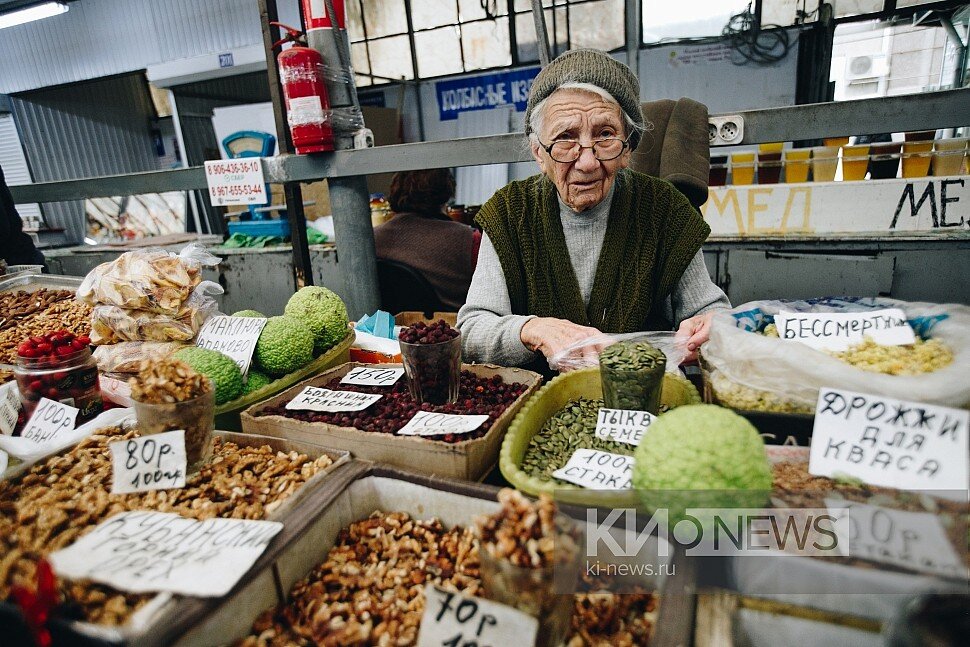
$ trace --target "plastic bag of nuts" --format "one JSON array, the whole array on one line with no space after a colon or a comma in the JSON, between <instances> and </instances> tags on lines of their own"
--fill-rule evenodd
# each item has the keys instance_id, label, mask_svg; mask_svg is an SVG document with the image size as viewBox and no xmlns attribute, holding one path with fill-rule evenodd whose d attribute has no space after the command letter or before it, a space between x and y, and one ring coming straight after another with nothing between
<instances>
[{"instance_id":1,"label":"plastic bag of nuts","mask_svg":"<svg viewBox=\"0 0 970 647\"><path fill-rule=\"evenodd\" d=\"M129 379L139 431L143 436L175 430L184 430L188 474L194 473L207 461L211 453L214 426L215 390L209 379L197 373L187 365L177 360L167 358L156 362L146 362L137 377Z\"/></svg>"},{"instance_id":2,"label":"plastic bag of nuts","mask_svg":"<svg viewBox=\"0 0 970 647\"><path fill-rule=\"evenodd\" d=\"M481 576L485 597L517 609L539 619L536 647L550 647L560 644L568 632L574 605L574 597L581 558L582 530L570 519L558 513L552 498L543 493L535 504L516 490L506 488L499 492L498 499L502 506L498 513L477 519L476 523L480 542Z\"/></svg>"}]
</instances>

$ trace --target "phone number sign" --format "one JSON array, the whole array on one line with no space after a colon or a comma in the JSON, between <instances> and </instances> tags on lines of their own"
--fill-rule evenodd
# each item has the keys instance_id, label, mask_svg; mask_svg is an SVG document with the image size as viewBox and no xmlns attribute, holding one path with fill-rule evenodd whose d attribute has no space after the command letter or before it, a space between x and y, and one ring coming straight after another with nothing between
<instances>
[{"instance_id":1,"label":"phone number sign","mask_svg":"<svg viewBox=\"0 0 970 647\"><path fill-rule=\"evenodd\" d=\"M208 161L204 163L210 199L213 206L264 204L268 202L264 175L260 157L241 160L224 160Z\"/></svg>"}]
</instances>

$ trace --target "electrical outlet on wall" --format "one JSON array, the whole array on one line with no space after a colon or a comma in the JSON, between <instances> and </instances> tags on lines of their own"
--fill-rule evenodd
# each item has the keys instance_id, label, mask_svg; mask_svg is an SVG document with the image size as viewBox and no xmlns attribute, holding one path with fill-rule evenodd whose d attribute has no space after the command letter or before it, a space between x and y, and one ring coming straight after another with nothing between
<instances>
[{"instance_id":1,"label":"electrical outlet on wall","mask_svg":"<svg viewBox=\"0 0 970 647\"><path fill-rule=\"evenodd\" d=\"M709 140L711 146L720 146L740 144L743 139L744 133L744 119L739 115L725 115L723 116L715 116L709 117Z\"/></svg>"}]
</instances>

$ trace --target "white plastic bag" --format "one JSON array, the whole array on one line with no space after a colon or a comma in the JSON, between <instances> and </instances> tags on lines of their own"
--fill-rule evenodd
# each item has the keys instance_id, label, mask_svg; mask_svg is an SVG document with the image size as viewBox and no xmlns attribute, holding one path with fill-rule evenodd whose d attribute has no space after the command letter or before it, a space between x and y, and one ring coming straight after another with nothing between
<instances>
[{"instance_id":1,"label":"white plastic bag","mask_svg":"<svg viewBox=\"0 0 970 647\"><path fill-rule=\"evenodd\" d=\"M962 305L907 302L884 298L830 298L810 301L764 301L747 303L730 310L718 312L713 318L709 340L702 347L702 366L717 400L736 409L814 413L820 387L828 387L959 408L970 406L970 308ZM758 334L780 310L800 312L862 312L885 308L901 308L918 337L925 339L937 339L947 346L954 356L952 364L932 372L910 376L882 374L863 370L801 343Z\"/></svg>"},{"instance_id":2,"label":"white plastic bag","mask_svg":"<svg viewBox=\"0 0 970 647\"><path fill-rule=\"evenodd\" d=\"M646 342L663 352L667 359L665 370L669 372L679 372L679 366L689 353L686 347L686 338L677 336L675 332L665 331L649 331L623 334L603 334L590 337L574 344L553 356L548 363L553 370L565 372L599 365L599 354L606 348L617 342Z\"/></svg>"}]
</instances>

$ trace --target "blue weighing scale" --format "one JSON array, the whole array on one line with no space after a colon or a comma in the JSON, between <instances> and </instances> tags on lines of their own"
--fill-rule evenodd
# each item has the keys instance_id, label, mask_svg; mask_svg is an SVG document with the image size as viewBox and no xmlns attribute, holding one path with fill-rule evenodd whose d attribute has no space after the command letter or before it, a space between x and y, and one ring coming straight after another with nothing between
<instances>
[{"instance_id":1,"label":"blue weighing scale","mask_svg":"<svg viewBox=\"0 0 970 647\"><path fill-rule=\"evenodd\" d=\"M248 206L249 215L247 220L227 223L230 235L240 233L251 236L273 236L288 237L290 233L290 225L284 215L286 209L280 209L280 218L274 219L269 217L269 212L258 208L269 206L270 202L260 205L252 204ZM261 131L242 130L236 132L222 139L222 145L229 159L234 159L272 156L275 150L276 142L275 136ZM266 195L271 196L270 186L266 183Z\"/></svg>"}]
</instances>

